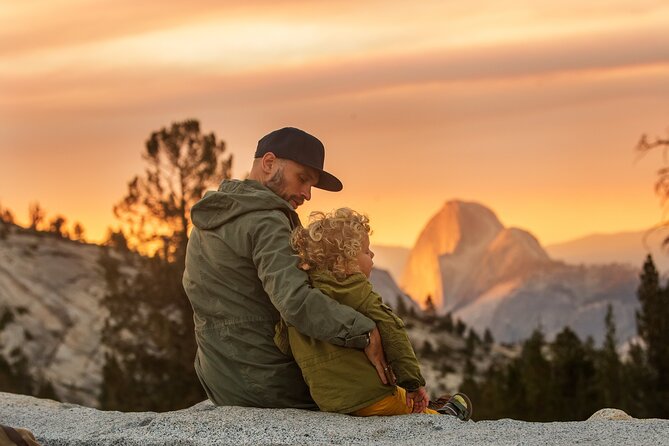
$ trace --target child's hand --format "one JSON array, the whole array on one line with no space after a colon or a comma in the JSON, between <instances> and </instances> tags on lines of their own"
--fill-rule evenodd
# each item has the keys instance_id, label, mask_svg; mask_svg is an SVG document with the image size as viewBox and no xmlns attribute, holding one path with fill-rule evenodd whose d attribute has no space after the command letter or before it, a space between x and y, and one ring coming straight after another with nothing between
<instances>
[{"instance_id":1,"label":"child's hand","mask_svg":"<svg viewBox=\"0 0 669 446\"><path fill-rule=\"evenodd\" d=\"M413 407L412 413L419 413L426 409L429 403L429 397L424 387L419 387L415 392L406 392L406 403L408 407Z\"/></svg>"}]
</instances>

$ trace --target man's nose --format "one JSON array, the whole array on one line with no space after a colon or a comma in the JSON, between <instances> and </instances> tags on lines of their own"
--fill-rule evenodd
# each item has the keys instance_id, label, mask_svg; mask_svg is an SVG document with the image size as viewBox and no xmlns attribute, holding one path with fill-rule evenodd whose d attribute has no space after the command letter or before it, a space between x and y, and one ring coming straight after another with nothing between
<instances>
[{"instance_id":1,"label":"man's nose","mask_svg":"<svg viewBox=\"0 0 669 446\"><path fill-rule=\"evenodd\" d=\"M303 192L302 194L305 200L308 201L311 199L311 187L307 187Z\"/></svg>"}]
</instances>

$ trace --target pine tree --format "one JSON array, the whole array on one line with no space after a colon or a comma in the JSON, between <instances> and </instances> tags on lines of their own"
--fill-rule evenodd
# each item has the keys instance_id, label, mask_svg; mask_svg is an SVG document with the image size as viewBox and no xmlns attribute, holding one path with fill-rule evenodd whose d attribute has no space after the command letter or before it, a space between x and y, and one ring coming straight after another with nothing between
<instances>
[{"instance_id":1,"label":"pine tree","mask_svg":"<svg viewBox=\"0 0 669 446\"><path fill-rule=\"evenodd\" d=\"M493 362L484 373L481 383L478 384L479 402L475 407L475 414L476 420L487 420L512 417L519 418L512 410L515 398L519 396L506 386L507 380L506 375L508 371L508 366Z\"/></svg>"},{"instance_id":2,"label":"pine tree","mask_svg":"<svg viewBox=\"0 0 669 446\"><path fill-rule=\"evenodd\" d=\"M484 334L484 338L483 340L484 344L489 344L487 345L494 343L494 339L491 332L489 328L486 328Z\"/></svg>"},{"instance_id":3,"label":"pine tree","mask_svg":"<svg viewBox=\"0 0 669 446\"><path fill-rule=\"evenodd\" d=\"M516 360L510 369L509 378L513 379L518 379L518 383L514 383L510 390L517 392L522 399L518 402L518 406L514 408L520 418L530 421L545 421L550 420L551 410L549 397L550 381L550 365L544 356L542 351L545 345L545 339L543 333L537 328L523 344L520 357ZM514 375L520 375L515 378Z\"/></svg>"},{"instance_id":4,"label":"pine tree","mask_svg":"<svg viewBox=\"0 0 669 446\"><path fill-rule=\"evenodd\" d=\"M183 262L190 226L190 209L202 196L207 188L216 185L222 180L230 177L232 157L224 158L225 143L218 140L214 133L202 134L197 119L174 123L168 128L163 128L152 133L146 142L143 157L148 166L143 176L135 176L128 184L128 193L114 208L114 214L122 222L125 233L130 235L130 243L144 252L159 252L162 257L172 261Z\"/></svg>"},{"instance_id":5,"label":"pine tree","mask_svg":"<svg viewBox=\"0 0 669 446\"><path fill-rule=\"evenodd\" d=\"M648 255L643 267L643 271L640 277L641 282L637 292L641 308L636 312L637 327L638 333L645 345L646 362L653 377L649 387L654 390L648 393L647 398L653 416L661 418L669 418L669 292L666 288L662 288L659 283L659 276L651 256Z\"/></svg>"},{"instance_id":6,"label":"pine tree","mask_svg":"<svg viewBox=\"0 0 669 446\"><path fill-rule=\"evenodd\" d=\"M466 324L462 320L458 318L455 324L454 331L458 336L463 337L465 332L467 328Z\"/></svg>"},{"instance_id":7,"label":"pine tree","mask_svg":"<svg viewBox=\"0 0 669 446\"><path fill-rule=\"evenodd\" d=\"M425 340L422 347L419 352L419 354L421 358L430 359L434 357L435 353L434 349L431 343L427 340Z\"/></svg>"},{"instance_id":8,"label":"pine tree","mask_svg":"<svg viewBox=\"0 0 669 446\"><path fill-rule=\"evenodd\" d=\"M85 241L85 230L82 224L78 222L76 222L73 228L73 236L75 240L83 242Z\"/></svg>"},{"instance_id":9,"label":"pine tree","mask_svg":"<svg viewBox=\"0 0 669 446\"><path fill-rule=\"evenodd\" d=\"M110 313L103 333L103 341L107 350L102 399L103 408L124 410L172 410L185 407L203 399L204 393L194 372L193 361L196 352L192 309L181 284L184 267L185 251L190 225L190 209L203 194L206 188L230 177L231 157L223 158L225 146L213 133L201 135L198 121L188 120L152 133L147 142L143 156L148 165L144 175L135 177L128 185L128 194L114 208L114 213L121 222L123 229L110 235L110 244L117 246L138 272L132 277L123 276L112 255L101 255L100 262L106 272L110 292L103 302ZM143 252L156 253L150 258L143 258L131 252L129 246Z\"/></svg>"},{"instance_id":10,"label":"pine tree","mask_svg":"<svg viewBox=\"0 0 669 446\"><path fill-rule=\"evenodd\" d=\"M451 312L448 312L447 314L442 317L442 323L445 330L450 333L453 333L454 329L454 325Z\"/></svg>"},{"instance_id":11,"label":"pine tree","mask_svg":"<svg viewBox=\"0 0 669 446\"><path fill-rule=\"evenodd\" d=\"M489 354L494 343L494 339L491 332L487 327L484 333L483 344L484 350Z\"/></svg>"},{"instance_id":12,"label":"pine tree","mask_svg":"<svg viewBox=\"0 0 669 446\"><path fill-rule=\"evenodd\" d=\"M43 221L45 217L45 213L39 204L36 202L29 205L29 211L30 229L36 231L40 229L39 227Z\"/></svg>"},{"instance_id":13,"label":"pine tree","mask_svg":"<svg viewBox=\"0 0 669 446\"><path fill-rule=\"evenodd\" d=\"M0 240L6 239L9 233L9 228L14 222L14 218L11 212L7 209L2 209L2 206L0 206Z\"/></svg>"},{"instance_id":14,"label":"pine tree","mask_svg":"<svg viewBox=\"0 0 669 446\"><path fill-rule=\"evenodd\" d=\"M477 346L481 344L481 341L478 335L474 329L472 329L471 327L465 340L465 354L469 357L473 355Z\"/></svg>"},{"instance_id":15,"label":"pine tree","mask_svg":"<svg viewBox=\"0 0 669 446\"><path fill-rule=\"evenodd\" d=\"M586 347L580 340L574 331L566 327L556 337L555 341L551 345L552 356L551 367L552 386L549 393L553 399L551 419L557 421L567 421L584 420L598 409L595 382L595 370L592 347Z\"/></svg>"},{"instance_id":16,"label":"pine tree","mask_svg":"<svg viewBox=\"0 0 669 446\"><path fill-rule=\"evenodd\" d=\"M621 401L622 370L622 365L617 352L617 348L616 329L612 305L608 304L605 319L606 334L602 349L598 355L598 364L597 368L599 391L601 398L601 402L603 407L615 408L620 407Z\"/></svg>"},{"instance_id":17,"label":"pine tree","mask_svg":"<svg viewBox=\"0 0 669 446\"><path fill-rule=\"evenodd\" d=\"M425 300L424 317L424 321L429 324L435 323L436 315L436 309L431 295L428 295Z\"/></svg>"},{"instance_id":18,"label":"pine tree","mask_svg":"<svg viewBox=\"0 0 669 446\"><path fill-rule=\"evenodd\" d=\"M397 301L395 312L400 318L403 318L407 316L407 308L402 296L402 295L398 294L396 297Z\"/></svg>"},{"instance_id":19,"label":"pine tree","mask_svg":"<svg viewBox=\"0 0 669 446\"><path fill-rule=\"evenodd\" d=\"M654 398L654 392L653 385L654 377L651 369L648 365L645 351L642 346L637 343L632 343L628 355L628 359L622 364L622 377L621 408L635 418L644 418L653 417L654 411L653 405L649 404Z\"/></svg>"},{"instance_id":20,"label":"pine tree","mask_svg":"<svg viewBox=\"0 0 669 446\"><path fill-rule=\"evenodd\" d=\"M66 218L62 215L58 215L52 219L49 223L49 232L50 232L59 237L67 238L68 235L65 229Z\"/></svg>"},{"instance_id":21,"label":"pine tree","mask_svg":"<svg viewBox=\"0 0 669 446\"><path fill-rule=\"evenodd\" d=\"M0 222L2 222L8 224L13 224L15 220L13 214L10 209L6 208L3 209L1 205L0 206Z\"/></svg>"},{"instance_id":22,"label":"pine tree","mask_svg":"<svg viewBox=\"0 0 669 446\"><path fill-rule=\"evenodd\" d=\"M481 390L479 385L476 380L477 369L473 361L472 357L468 355L465 360L465 365L463 371L463 380L459 390L468 396L472 401L474 407L478 407L477 403L482 401L481 396Z\"/></svg>"}]
</instances>

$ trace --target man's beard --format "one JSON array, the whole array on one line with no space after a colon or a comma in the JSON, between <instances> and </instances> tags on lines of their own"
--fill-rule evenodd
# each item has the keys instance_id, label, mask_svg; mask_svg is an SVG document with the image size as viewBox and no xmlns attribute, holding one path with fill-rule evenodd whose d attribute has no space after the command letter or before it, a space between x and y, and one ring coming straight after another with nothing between
<instances>
[{"instance_id":1,"label":"man's beard","mask_svg":"<svg viewBox=\"0 0 669 446\"><path fill-rule=\"evenodd\" d=\"M288 202L292 199L298 207L303 203L303 199L296 195L287 195L284 190L285 188L285 184L283 170L283 165L277 169L277 170L273 176L265 183L265 186L277 195L283 199Z\"/></svg>"},{"instance_id":2,"label":"man's beard","mask_svg":"<svg viewBox=\"0 0 669 446\"><path fill-rule=\"evenodd\" d=\"M282 192L284 181L283 168L281 165L277 170L273 176L266 182L265 186L271 190L277 195L282 196Z\"/></svg>"}]
</instances>

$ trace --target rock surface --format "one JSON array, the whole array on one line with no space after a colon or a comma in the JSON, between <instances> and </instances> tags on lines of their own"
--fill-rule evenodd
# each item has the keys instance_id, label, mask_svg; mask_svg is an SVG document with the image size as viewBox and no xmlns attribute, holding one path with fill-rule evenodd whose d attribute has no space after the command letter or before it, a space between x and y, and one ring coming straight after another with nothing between
<instances>
[{"instance_id":1,"label":"rock surface","mask_svg":"<svg viewBox=\"0 0 669 446\"><path fill-rule=\"evenodd\" d=\"M598 411L593 414L588 420L632 420L633 418L625 412L619 409L611 408L606 408Z\"/></svg>"},{"instance_id":2,"label":"rock surface","mask_svg":"<svg viewBox=\"0 0 669 446\"><path fill-rule=\"evenodd\" d=\"M0 418L6 425L29 428L44 446L79 445L189 445L266 444L441 444L495 445L574 444L605 445L647 444L662 445L669 444L669 420L590 421L581 422L531 423L506 419L497 421L463 422L448 416L411 415L395 417L357 418L345 415L313 412L291 409L264 409L233 407L216 407L207 401L185 410L165 413L141 412L134 413L104 412L95 409L19 395L0 393Z\"/></svg>"}]
</instances>

